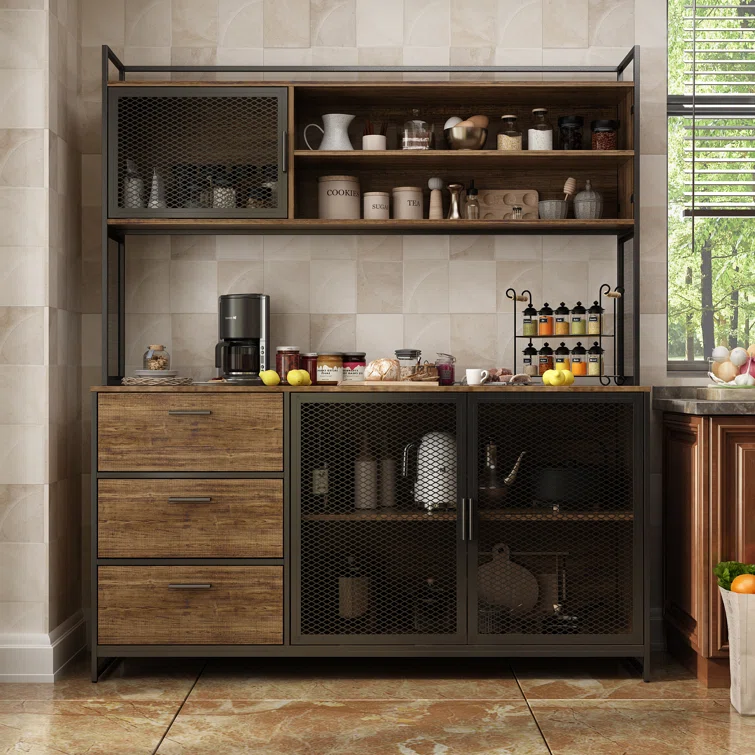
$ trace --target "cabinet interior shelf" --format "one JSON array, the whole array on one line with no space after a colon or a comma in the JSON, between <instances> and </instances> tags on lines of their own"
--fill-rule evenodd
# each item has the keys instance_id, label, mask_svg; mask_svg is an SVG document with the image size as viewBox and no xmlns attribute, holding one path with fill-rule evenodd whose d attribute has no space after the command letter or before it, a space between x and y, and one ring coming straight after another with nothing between
<instances>
[{"instance_id":1,"label":"cabinet interior shelf","mask_svg":"<svg viewBox=\"0 0 755 755\"><path fill-rule=\"evenodd\" d=\"M556 512L545 510L524 509L520 510L512 509L510 510L478 510L478 519L487 521L632 521L634 517L631 512L612 512L578 511ZM457 517L456 512L438 512L429 514L413 511L366 511L358 512L307 514L302 516L302 521L333 522L368 522L391 521L454 521Z\"/></svg>"}]
</instances>

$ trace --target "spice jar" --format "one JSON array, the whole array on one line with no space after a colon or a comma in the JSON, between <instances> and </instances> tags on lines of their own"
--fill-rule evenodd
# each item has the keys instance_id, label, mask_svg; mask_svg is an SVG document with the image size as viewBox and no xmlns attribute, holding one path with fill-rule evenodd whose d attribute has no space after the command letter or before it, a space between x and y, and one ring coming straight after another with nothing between
<instances>
[{"instance_id":1,"label":"spice jar","mask_svg":"<svg viewBox=\"0 0 755 755\"><path fill-rule=\"evenodd\" d=\"M554 335L554 322L553 311L546 302L542 308L538 311L538 335L543 336Z\"/></svg>"},{"instance_id":2,"label":"spice jar","mask_svg":"<svg viewBox=\"0 0 755 755\"><path fill-rule=\"evenodd\" d=\"M522 335L527 336L534 336L538 335L538 313L531 303L523 310L523 316Z\"/></svg>"},{"instance_id":3,"label":"spice jar","mask_svg":"<svg viewBox=\"0 0 755 755\"><path fill-rule=\"evenodd\" d=\"M317 385L338 385L343 377L343 353L339 352L326 352L317 354Z\"/></svg>"},{"instance_id":4,"label":"spice jar","mask_svg":"<svg viewBox=\"0 0 755 755\"><path fill-rule=\"evenodd\" d=\"M570 331L571 335L586 335L586 309L579 300L575 306L571 311Z\"/></svg>"},{"instance_id":5,"label":"spice jar","mask_svg":"<svg viewBox=\"0 0 755 755\"><path fill-rule=\"evenodd\" d=\"M276 371L280 377L282 384L287 384L287 375L289 371L299 369L300 361L300 357L299 348L294 346L278 346L276 353Z\"/></svg>"},{"instance_id":6,"label":"spice jar","mask_svg":"<svg viewBox=\"0 0 755 755\"><path fill-rule=\"evenodd\" d=\"M539 374L538 359L538 352L533 345L531 341L523 351L523 373L530 376L536 376Z\"/></svg>"},{"instance_id":7,"label":"spice jar","mask_svg":"<svg viewBox=\"0 0 755 755\"><path fill-rule=\"evenodd\" d=\"M342 380L344 383L355 382L363 382L366 367L365 352L347 352L343 354L343 376Z\"/></svg>"},{"instance_id":8,"label":"spice jar","mask_svg":"<svg viewBox=\"0 0 755 755\"><path fill-rule=\"evenodd\" d=\"M577 343L571 352L571 370L574 376L587 376L587 350L582 346L581 342L577 342Z\"/></svg>"},{"instance_id":9,"label":"spice jar","mask_svg":"<svg viewBox=\"0 0 755 755\"><path fill-rule=\"evenodd\" d=\"M570 360L570 351L563 341L554 353L554 366L556 370L570 370L571 365Z\"/></svg>"},{"instance_id":10,"label":"spice jar","mask_svg":"<svg viewBox=\"0 0 755 755\"><path fill-rule=\"evenodd\" d=\"M393 189L393 215L394 219L423 219L423 195L421 187L405 186L403 187L397 187Z\"/></svg>"},{"instance_id":11,"label":"spice jar","mask_svg":"<svg viewBox=\"0 0 755 755\"><path fill-rule=\"evenodd\" d=\"M454 384L455 380L455 364L456 360L453 355L438 352L435 364L438 374L438 380L439 386L449 386Z\"/></svg>"},{"instance_id":12,"label":"spice jar","mask_svg":"<svg viewBox=\"0 0 755 755\"><path fill-rule=\"evenodd\" d=\"M546 341L538 352L538 371L539 375L543 375L548 370L553 369L554 365L554 352Z\"/></svg>"},{"instance_id":13,"label":"spice jar","mask_svg":"<svg viewBox=\"0 0 755 755\"><path fill-rule=\"evenodd\" d=\"M306 370L308 372L313 385L317 384L317 353L305 353L300 356L300 369Z\"/></svg>"},{"instance_id":14,"label":"spice jar","mask_svg":"<svg viewBox=\"0 0 755 755\"><path fill-rule=\"evenodd\" d=\"M165 350L165 346L153 344L149 345L143 356L143 369L148 370L157 370L161 371L170 369L170 354Z\"/></svg>"},{"instance_id":15,"label":"spice jar","mask_svg":"<svg viewBox=\"0 0 755 755\"><path fill-rule=\"evenodd\" d=\"M584 119L580 116L563 116L558 119L559 132L560 136L560 146L562 150L581 150L582 148Z\"/></svg>"},{"instance_id":16,"label":"spice jar","mask_svg":"<svg viewBox=\"0 0 755 755\"><path fill-rule=\"evenodd\" d=\"M534 122L532 126L528 129L528 150L535 150L537 151L553 149L553 127L547 119L548 110L545 108L537 108L532 110L532 114Z\"/></svg>"},{"instance_id":17,"label":"spice jar","mask_svg":"<svg viewBox=\"0 0 755 755\"><path fill-rule=\"evenodd\" d=\"M517 116L508 114L501 116L502 126L497 136L497 149L503 151L522 151L522 132L517 129Z\"/></svg>"},{"instance_id":18,"label":"spice jar","mask_svg":"<svg viewBox=\"0 0 755 755\"><path fill-rule=\"evenodd\" d=\"M600 305L598 301L594 301L594 304L588 309L588 319L587 332L591 335L599 335L602 331L602 317L604 310Z\"/></svg>"},{"instance_id":19,"label":"spice jar","mask_svg":"<svg viewBox=\"0 0 755 755\"><path fill-rule=\"evenodd\" d=\"M421 354L421 350L409 349L395 350L395 355L400 367L400 380L405 380L416 373L420 362Z\"/></svg>"},{"instance_id":20,"label":"spice jar","mask_svg":"<svg viewBox=\"0 0 755 755\"><path fill-rule=\"evenodd\" d=\"M566 307L564 302L561 302L559 307L555 311L555 335L570 335L569 311L568 307Z\"/></svg>"},{"instance_id":21,"label":"spice jar","mask_svg":"<svg viewBox=\"0 0 755 755\"><path fill-rule=\"evenodd\" d=\"M618 120L597 120L591 122L592 138L592 149L597 150L616 150L618 146L617 132L620 124Z\"/></svg>"},{"instance_id":22,"label":"spice jar","mask_svg":"<svg viewBox=\"0 0 755 755\"><path fill-rule=\"evenodd\" d=\"M598 342L594 342L593 346L587 351L588 363L588 376L602 376L603 372L603 357L604 351L600 346Z\"/></svg>"}]
</instances>

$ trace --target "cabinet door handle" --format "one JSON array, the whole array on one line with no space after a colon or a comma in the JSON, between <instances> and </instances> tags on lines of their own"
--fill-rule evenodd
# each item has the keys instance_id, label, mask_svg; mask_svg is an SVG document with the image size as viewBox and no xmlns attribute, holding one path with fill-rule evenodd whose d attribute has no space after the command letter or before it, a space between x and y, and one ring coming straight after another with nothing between
<instances>
[{"instance_id":1,"label":"cabinet door handle","mask_svg":"<svg viewBox=\"0 0 755 755\"><path fill-rule=\"evenodd\" d=\"M201 590L211 589L213 584L207 583L172 583L168 585L169 589Z\"/></svg>"},{"instance_id":2,"label":"cabinet door handle","mask_svg":"<svg viewBox=\"0 0 755 755\"><path fill-rule=\"evenodd\" d=\"M473 530L474 526L474 502L472 498L470 498L469 501L468 513L469 517L468 526L468 540L471 542L474 538Z\"/></svg>"},{"instance_id":3,"label":"cabinet door handle","mask_svg":"<svg viewBox=\"0 0 755 755\"><path fill-rule=\"evenodd\" d=\"M461 502L461 515L462 535L461 539L464 541L466 540L466 524L467 526L466 517L467 517L466 506L467 499L462 497Z\"/></svg>"},{"instance_id":4,"label":"cabinet door handle","mask_svg":"<svg viewBox=\"0 0 755 755\"><path fill-rule=\"evenodd\" d=\"M284 130L282 133L281 144L282 158L281 165L281 169L284 174L288 171L288 131Z\"/></svg>"},{"instance_id":5,"label":"cabinet door handle","mask_svg":"<svg viewBox=\"0 0 755 755\"><path fill-rule=\"evenodd\" d=\"M188 416L199 415L206 416L212 414L211 410L168 410L168 416Z\"/></svg>"},{"instance_id":6,"label":"cabinet door handle","mask_svg":"<svg viewBox=\"0 0 755 755\"><path fill-rule=\"evenodd\" d=\"M168 503L177 503L181 502L186 503L208 503L212 501L212 497L190 497L172 496L168 498Z\"/></svg>"}]
</instances>

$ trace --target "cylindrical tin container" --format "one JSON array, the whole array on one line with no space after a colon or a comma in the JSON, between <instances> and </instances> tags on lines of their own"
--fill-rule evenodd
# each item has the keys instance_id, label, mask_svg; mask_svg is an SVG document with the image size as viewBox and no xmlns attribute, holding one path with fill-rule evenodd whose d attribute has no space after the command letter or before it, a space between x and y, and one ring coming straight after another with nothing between
<instances>
[{"instance_id":1,"label":"cylindrical tin container","mask_svg":"<svg viewBox=\"0 0 755 755\"><path fill-rule=\"evenodd\" d=\"M323 219L360 219L361 213L361 195L359 181L355 176L322 176L318 178L318 218Z\"/></svg>"},{"instance_id":2,"label":"cylindrical tin container","mask_svg":"<svg viewBox=\"0 0 755 755\"><path fill-rule=\"evenodd\" d=\"M394 219L423 219L423 196L421 187L404 186L393 188L393 215Z\"/></svg>"},{"instance_id":3,"label":"cylindrical tin container","mask_svg":"<svg viewBox=\"0 0 755 755\"><path fill-rule=\"evenodd\" d=\"M363 211L364 219L389 219L390 215L390 196L388 192L365 192L363 196L363 201L364 209Z\"/></svg>"}]
</instances>

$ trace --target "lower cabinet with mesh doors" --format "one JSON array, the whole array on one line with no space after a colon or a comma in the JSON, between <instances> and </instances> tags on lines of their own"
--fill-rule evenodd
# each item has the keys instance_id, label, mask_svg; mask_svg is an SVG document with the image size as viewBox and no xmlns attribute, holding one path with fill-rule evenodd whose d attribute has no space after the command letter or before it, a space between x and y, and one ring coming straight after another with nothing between
<instances>
[{"instance_id":1,"label":"lower cabinet with mesh doors","mask_svg":"<svg viewBox=\"0 0 755 755\"><path fill-rule=\"evenodd\" d=\"M516 392L512 388L504 393L451 391L425 394L292 394L291 399L291 640L293 645L345 645L394 652L578 655L649 657L645 579L644 456L649 394L641 389L578 393Z\"/></svg>"}]
</instances>

